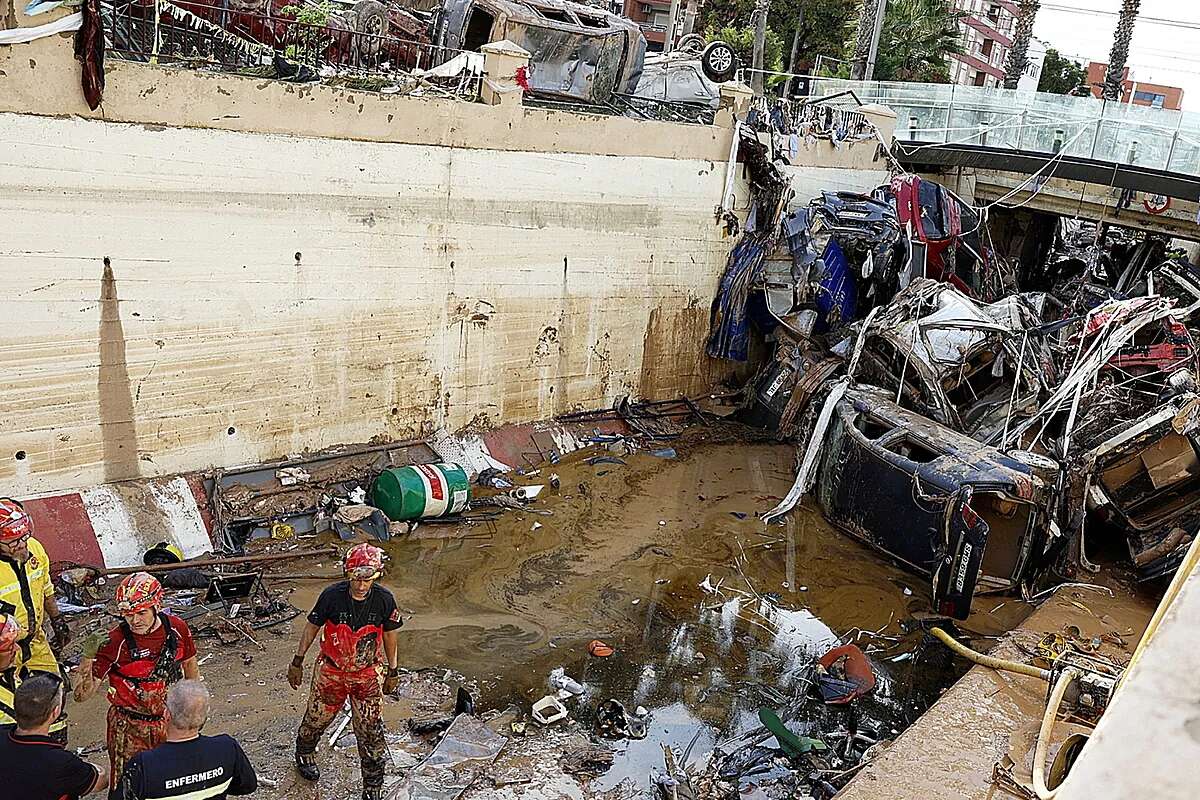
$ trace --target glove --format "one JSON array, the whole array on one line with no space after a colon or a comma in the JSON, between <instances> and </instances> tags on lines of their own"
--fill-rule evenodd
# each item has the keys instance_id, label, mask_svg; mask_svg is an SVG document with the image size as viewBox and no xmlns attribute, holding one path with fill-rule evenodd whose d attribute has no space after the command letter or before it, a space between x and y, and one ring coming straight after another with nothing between
<instances>
[{"instance_id":1,"label":"glove","mask_svg":"<svg viewBox=\"0 0 1200 800\"><path fill-rule=\"evenodd\" d=\"M72 639L72 633L69 624L63 615L56 616L50 619L50 623L52 630L52 635L50 643L52 647L55 651L60 651L68 645Z\"/></svg>"},{"instance_id":2,"label":"glove","mask_svg":"<svg viewBox=\"0 0 1200 800\"><path fill-rule=\"evenodd\" d=\"M302 656L295 656L287 669L287 680L293 689L298 689L303 681L303 671L304 665Z\"/></svg>"},{"instance_id":3,"label":"glove","mask_svg":"<svg viewBox=\"0 0 1200 800\"><path fill-rule=\"evenodd\" d=\"M398 668L390 668L387 672L383 682L382 690L384 694L389 695L393 694L398 689L400 680L400 673Z\"/></svg>"},{"instance_id":4,"label":"glove","mask_svg":"<svg viewBox=\"0 0 1200 800\"><path fill-rule=\"evenodd\" d=\"M96 632L84 639L82 651L84 658L91 659L95 658L100 648L109 641L109 635L104 632Z\"/></svg>"}]
</instances>

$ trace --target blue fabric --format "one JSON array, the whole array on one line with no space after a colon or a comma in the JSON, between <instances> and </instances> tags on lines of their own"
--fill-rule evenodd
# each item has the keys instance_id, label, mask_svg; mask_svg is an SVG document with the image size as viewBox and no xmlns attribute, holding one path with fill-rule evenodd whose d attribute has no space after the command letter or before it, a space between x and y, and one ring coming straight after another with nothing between
<instances>
[{"instance_id":1,"label":"blue fabric","mask_svg":"<svg viewBox=\"0 0 1200 800\"><path fill-rule=\"evenodd\" d=\"M744 362L748 359L749 329L747 313L747 304L750 288L761 280L766 253L766 242L764 237L748 234L743 236L731 253L712 305L710 317L710 336L705 350L710 357Z\"/></svg>"},{"instance_id":2,"label":"blue fabric","mask_svg":"<svg viewBox=\"0 0 1200 800\"><path fill-rule=\"evenodd\" d=\"M855 271L850 265L843 250L836 240L831 236L821 257L826 269L819 282L819 289L815 299L818 312L818 320L814 330L819 333L828 331L856 318L857 306L857 285Z\"/></svg>"}]
</instances>

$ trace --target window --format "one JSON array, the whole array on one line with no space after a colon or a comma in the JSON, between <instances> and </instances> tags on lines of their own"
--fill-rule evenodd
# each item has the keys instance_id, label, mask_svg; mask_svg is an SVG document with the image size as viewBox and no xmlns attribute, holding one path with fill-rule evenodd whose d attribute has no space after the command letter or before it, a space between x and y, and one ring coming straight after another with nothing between
<instances>
[{"instance_id":1,"label":"window","mask_svg":"<svg viewBox=\"0 0 1200 800\"><path fill-rule=\"evenodd\" d=\"M1134 91L1134 102L1140 101L1156 108L1163 108L1165 101L1165 95L1146 91Z\"/></svg>"},{"instance_id":2,"label":"window","mask_svg":"<svg viewBox=\"0 0 1200 800\"><path fill-rule=\"evenodd\" d=\"M980 48L980 53L984 59L989 61L995 44L995 41L991 39L985 39Z\"/></svg>"},{"instance_id":3,"label":"window","mask_svg":"<svg viewBox=\"0 0 1200 800\"><path fill-rule=\"evenodd\" d=\"M494 16L486 10L477 5L472 7L464 35L462 49L469 51L478 51L480 47L492 41L492 29L494 22Z\"/></svg>"},{"instance_id":4,"label":"window","mask_svg":"<svg viewBox=\"0 0 1200 800\"><path fill-rule=\"evenodd\" d=\"M566 11L546 7L529 5L537 14L547 19L575 25L575 21Z\"/></svg>"}]
</instances>

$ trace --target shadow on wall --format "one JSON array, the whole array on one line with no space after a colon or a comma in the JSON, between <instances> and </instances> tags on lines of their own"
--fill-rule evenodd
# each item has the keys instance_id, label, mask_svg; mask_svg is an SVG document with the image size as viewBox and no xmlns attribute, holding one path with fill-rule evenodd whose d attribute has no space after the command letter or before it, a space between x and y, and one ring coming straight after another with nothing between
<instances>
[{"instance_id":1,"label":"shadow on wall","mask_svg":"<svg viewBox=\"0 0 1200 800\"><path fill-rule=\"evenodd\" d=\"M102 440L105 482L133 479L140 476L136 428L134 422L133 400L126 360L126 344L120 314L118 294L110 259L105 256L100 299L98 394L99 420Z\"/></svg>"}]
</instances>

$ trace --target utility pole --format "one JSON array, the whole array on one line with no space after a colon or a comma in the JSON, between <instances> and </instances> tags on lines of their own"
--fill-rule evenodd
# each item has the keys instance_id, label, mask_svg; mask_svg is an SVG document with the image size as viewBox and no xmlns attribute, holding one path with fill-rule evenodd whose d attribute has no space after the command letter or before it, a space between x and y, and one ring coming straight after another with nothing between
<instances>
[{"instance_id":1,"label":"utility pole","mask_svg":"<svg viewBox=\"0 0 1200 800\"><path fill-rule=\"evenodd\" d=\"M864 81L872 81L876 63L880 38L886 11L887 0L876 0L874 24L870 42L870 46L863 78Z\"/></svg>"},{"instance_id":2,"label":"utility pole","mask_svg":"<svg viewBox=\"0 0 1200 800\"><path fill-rule=\"evenodd\" d=\"M756 0L755 21L755 30L752 57L752 70L751 87L755 95L763 94L764 83L763 74L766 31L770 0Z\"/></svg>"},{"instance_id":3,"label":"utility pole","mask_svg":"<svg viewBox=\"0 0 1200 800\"><path fill-rule=\"evenodd\" d=\"M804 20L804 4L801 3L798 10L798 15L795 22L795 29L789 58L787 67L788 77L785 83L784 98L791 98L794 81L794 76L796 69L796 65L801 28Z\"/></svg>"},{"instance_id":4,"label":"utility pole","mask_svg":"<svg viewBox=\"0 0 1200 800\"><path fill-rule=\"evenodd\" d=\"M663 53L670 53L674 48L675 41L679 20L680 7L681 3L680 0L671 0L668 22L664 38Z\"/></svg>"}]
</instances>

